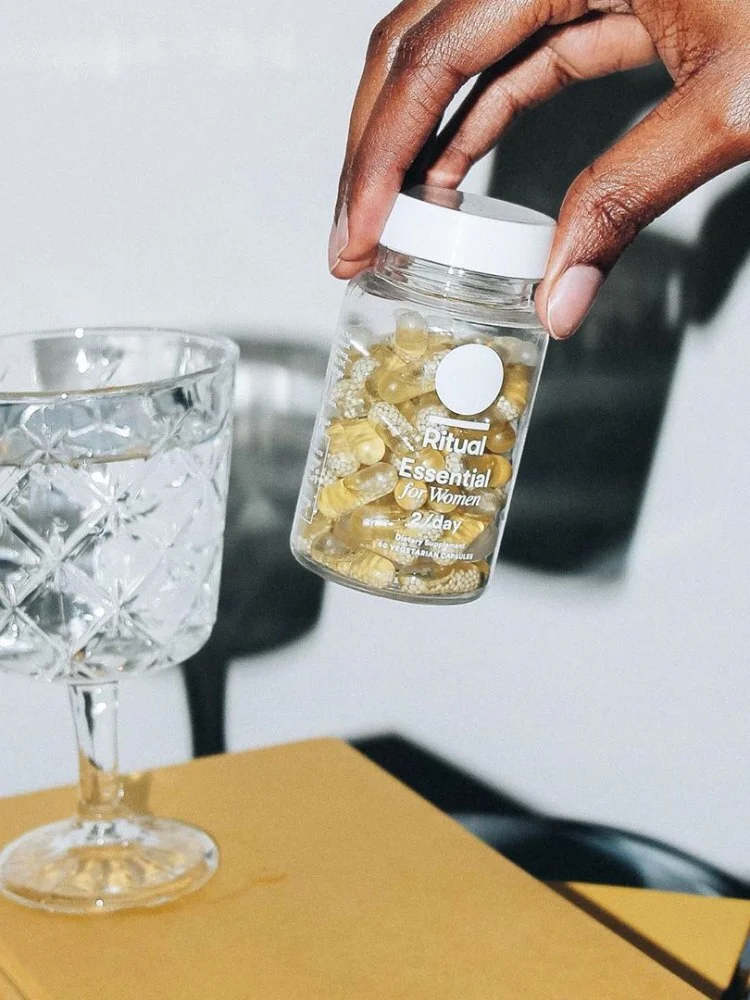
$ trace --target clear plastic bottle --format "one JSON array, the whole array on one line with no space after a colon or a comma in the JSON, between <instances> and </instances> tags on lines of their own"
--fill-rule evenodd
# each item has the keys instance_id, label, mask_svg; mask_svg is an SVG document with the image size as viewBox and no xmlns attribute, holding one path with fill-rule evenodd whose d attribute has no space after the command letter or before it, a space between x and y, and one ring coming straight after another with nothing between
<instances>
[{"instance_id":1,"label":"clear plastic bottle","mask_svg":"<svg viewBox=\"0 0 750 1000\"><path fill-rule=\"evenodd\" d=\"M291 547L298 561L326 578L357 589L415 603L463 603L479 597L486 587L496 559L547 342L532 305L534 286L543 275L555 229L554 220L528 209L485 197L421 186L398 196L382 236L376 264L349 283L292 530Z\"/></svg>"}]
</instances>

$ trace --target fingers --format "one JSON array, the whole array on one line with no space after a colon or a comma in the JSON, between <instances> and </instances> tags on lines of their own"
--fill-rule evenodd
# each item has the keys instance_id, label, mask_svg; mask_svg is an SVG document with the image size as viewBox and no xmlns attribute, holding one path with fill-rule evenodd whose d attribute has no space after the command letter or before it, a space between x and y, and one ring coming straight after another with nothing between
<instances>
[{"instance_id":1,"label":"fingers","mask_svg":"<svg viewBox=\"0 0 750 1000\"><path fill-rule=\"evenodd\" d=\"M335 214L335 222L339 217L340 209L344 200L349 169L376 100L381 90L401 39L405 33L437 4L438 0L404 0L376 26L370 37L365 64L356 94L350 119L344 164L339 185L339 191Z\"/></svg>"},{"instance_id":2,"label":"fingers","mask_svg":"<svg viewBox=\"0 0 750 1000\"><path fill-rule=\"evenodd\" d=\"M585 13L585 0L506 0L500 4L495 0L443 0L403 35L393 56L390 69L365 126L349 172L346 197L347 226L334 247L338 261L332 269L337 276L346 277L357 272L371 259L383 226L406 172L439 121L455 93L467 80L493 64L543 26L548 18L572 19Z\"/></svg>"},{"instance_id":3,"label":"fingers","mask_svg":"<svg viewBox=\"0 0 750 1000\"><path fill-rule=\"evenodd\" d=\"M653 61L656 53L648 33L634 16L609 15L561 27L550 33L526 56L508 69L501 65L489 81L481 78L453 121L444 129L440 153L427 174L427 183L447 187L457 187L472 165L490 151L515 118L523 112L553 96L571 83L645 65Z\"/></svg>"},{"instance_id":4,"label":"fingers","mask_svg":"<svg viewBox=\"0 0 750 1000\"><path fill-rule=\"evenodd\" d=\"M731 113L735 92L717 60L710 71L692 78L686 85L672 92L660 106L577 178L565 198L546 276L536 295L537 312L550 333L559 340L570 336L584 319L608 271L637 233L657 216L708 179L750 157L750 131Z\"/></svg>"}]
</instances>

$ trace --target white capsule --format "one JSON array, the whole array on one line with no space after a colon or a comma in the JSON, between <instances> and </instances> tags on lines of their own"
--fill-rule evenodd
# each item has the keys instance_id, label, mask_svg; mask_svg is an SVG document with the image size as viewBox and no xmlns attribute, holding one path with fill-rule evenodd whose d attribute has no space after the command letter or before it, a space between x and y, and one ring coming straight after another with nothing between
<instances>
[{"instance_id":1,"label":"white capsule","mask_svg":"<svg viewBox=\"0 0 750 1000\"><path fill-rule=\"evenodd\" d=\"M516 363L531 367L535 367L538 362L538 351L536 347L533 343L524 341L519 339L515 339L515 344L508 359L509 363Z\"/></svg>"},{"instance_id":2,"label":"white capsule","mask_svg":"<svg viewBox=\"0 0 750 1000\"><path fill-rule=\"evenodd\" d=\"M375 359L369 358L359 358L352 366L350 372L350 380L353 388L361 389L364 386L366 381L375 371L378 367L378 363Z\"/></svg>"}]
</instances>

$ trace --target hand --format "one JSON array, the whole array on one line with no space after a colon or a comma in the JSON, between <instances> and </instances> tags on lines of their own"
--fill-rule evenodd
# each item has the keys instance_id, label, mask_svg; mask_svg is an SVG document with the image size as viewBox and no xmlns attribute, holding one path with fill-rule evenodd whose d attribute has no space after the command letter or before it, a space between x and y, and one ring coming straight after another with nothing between
<instances>
[{"instance_id":1,"label":"hand","mask_svg":"<svg viewBox=\"0 0 750 1000\"><path fill-rule=\"evenodd\" d=\"M349 278L372 262L377 242L397 192L418 155L430 154L425 182L455 188L475 161L488 152L517 115L574 82L632 68L662 58L675 84L667 99L576 178L565 198L545 278L537 290L536 302L541 321L558 340L570 336L583 320L606 275L625 248L645 225L707 179L750 157L750 2L743 0L404 0L373 31L352 114L330 249L331 270L337 277ZM454 119L437 135L442 116L459 87L475 76L476 84Z\"/></svg>"}]
</instances>

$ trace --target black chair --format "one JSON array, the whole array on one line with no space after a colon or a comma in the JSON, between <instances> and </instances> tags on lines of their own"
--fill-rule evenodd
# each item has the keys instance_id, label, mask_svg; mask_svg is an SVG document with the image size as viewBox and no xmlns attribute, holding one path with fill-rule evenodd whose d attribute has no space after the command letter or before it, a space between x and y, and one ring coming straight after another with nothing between
<instances>
[{"instance_id":1,"label":"black chair","mask_svg":"<svg viewBox=\"0 0 750 1000\"><path fill-rule=\"evenodd\" d=\"M512 816L458 813L454 816L464 827L537 878L549 882L576 882L656 889L700 895L750 899L750 884L733 876L698 858L651 838L604 825L592 824L540 815Z\"/></svg>"},{"instance_id":2,"label":"black chair","mask_svg":"<svg viewBox=\"0 0 750 1000\"><path fill-rule=\"evenodd\" d=\"M445 812L450 814L469 831L538 879L552 883L577 882L647 888L700 895L750 899L750 884L694 856L648 837L606 826L551 817L535 811L519 800L491 786L428 750L396 734L385 734L352 741L359 751Z\"/></svg>"},{"instance_id":3,"label":"black chair","mask_svg":"<svg viewBox=\"0 0 750 1000\"><path fill-rule=\"evenodd\" d=\"M241 348L235 411L235 433L229 494L224 558L217 623L210 641L183 667L189 707L194 755L202 756L226 750L224 718L227 674L231 660L266 652L299 639L317 624L322 602L323 580L299 567L289 550L289 535L327 362L324 350L280 338L249 339L245 331L232 331Z\"/></svg>"}]
</instances>

